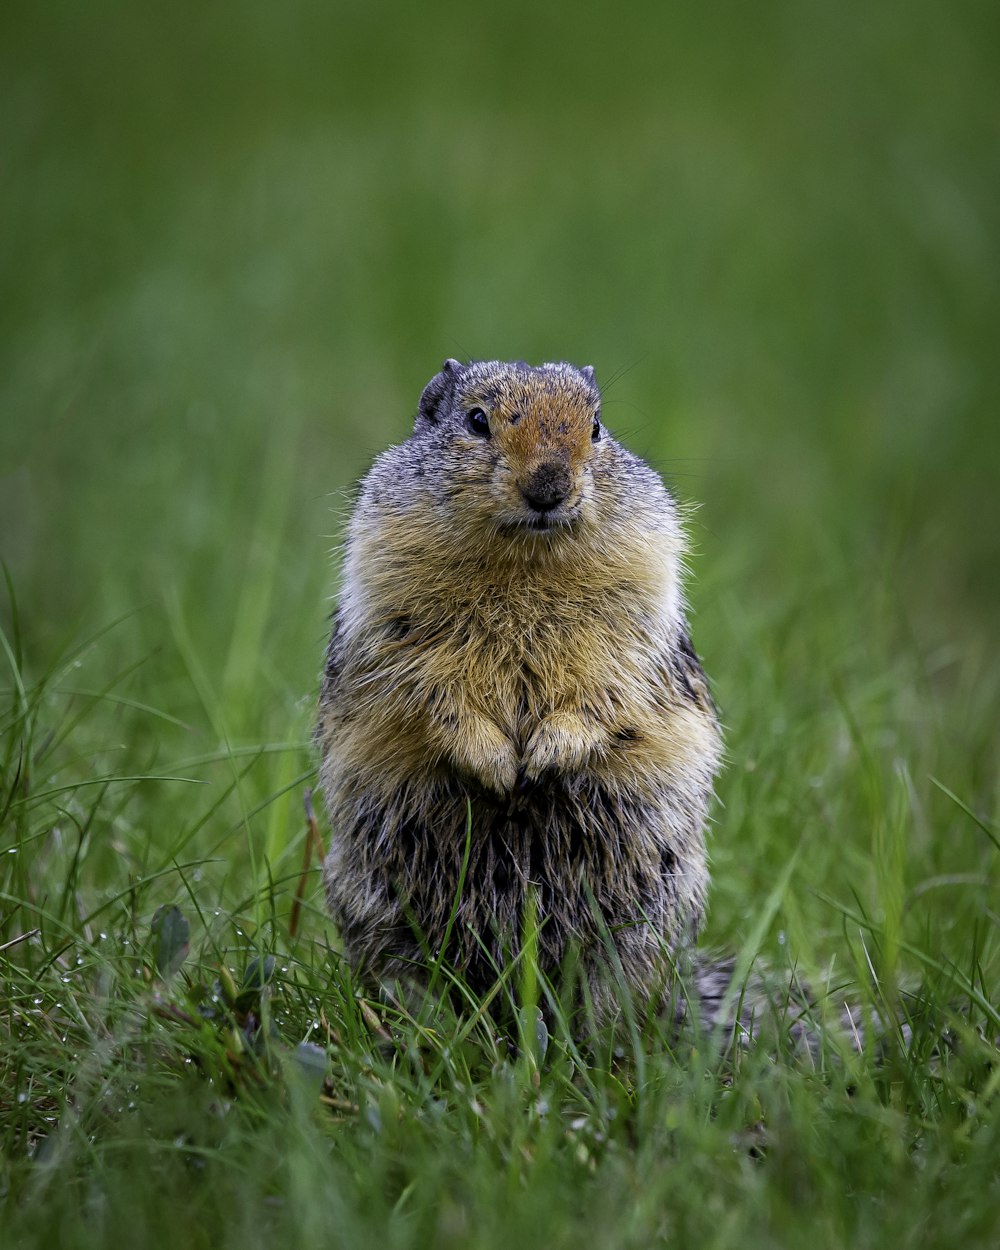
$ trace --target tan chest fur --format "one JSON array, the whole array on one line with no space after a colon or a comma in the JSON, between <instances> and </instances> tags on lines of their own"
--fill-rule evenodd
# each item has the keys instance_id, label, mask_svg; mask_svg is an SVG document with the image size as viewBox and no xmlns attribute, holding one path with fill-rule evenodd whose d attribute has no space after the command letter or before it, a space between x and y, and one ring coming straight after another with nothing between
<instances>
[{"instance_id":1,"label":"tan chest fur","mask_svg":"<svg viewBox=\"0 0 1000 1250\"><path fill-rule=\"evenodd\" d=\"M631 784L641 791L683 775L714 749L712 726L701 712L677 700L665 659L677 596L674 571L677 554L662 536L636 549L565 547L557 559L542 542L498 560L492 550L448 554L448 536L388 523L383 516L373 535L357 534L344 609L356 693L337 728L342 768L362 774L383 793L418 776L429 777L444 766L440 718L453 716L455 732L461 733L464 713L485 718L521 755L544 720L565 712L582 718L600 740L586 766L618 787Z\"/></svg>"}]
</instances>

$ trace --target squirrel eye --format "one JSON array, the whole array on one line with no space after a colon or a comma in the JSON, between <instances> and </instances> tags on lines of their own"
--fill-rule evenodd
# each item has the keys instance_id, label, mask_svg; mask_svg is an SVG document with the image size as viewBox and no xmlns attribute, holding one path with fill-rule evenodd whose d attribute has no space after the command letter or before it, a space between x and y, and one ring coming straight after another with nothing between
<instances>
[{"instance_id":1,"label":"squirrel eye","mask_svg":"<svg viewBox=\"0 0 1000 1250\"><path fill-rule=\"evenodd\" d=\"M474 434L483 438L489 438L491 433L488 419L486 413L482 408L477 407L470 409L466 416L466 423L469 430Z\"/></svg>"},{"instance_id":2,"label":"squirrel eye","mask_svg":"<svg viewBox=\"0 0 1000 1250\"><path fill-rule=\"evenodd\" d=\"M599 441L601 434L601 425L599 416L595 415L593 422L591 438L593 442Z\"/></svg>"}]
</instances>

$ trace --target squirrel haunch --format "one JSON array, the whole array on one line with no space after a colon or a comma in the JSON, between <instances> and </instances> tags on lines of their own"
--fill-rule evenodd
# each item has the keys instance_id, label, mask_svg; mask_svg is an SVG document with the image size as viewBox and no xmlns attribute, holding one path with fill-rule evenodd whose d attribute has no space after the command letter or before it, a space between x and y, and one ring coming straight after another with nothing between
<instances>
[{"instance_id":1,"label":"squirrel haunch","mask_svg":"<svg viewBox=\"0 0 1000 1250\"><path fill-rule=\"evenodd\" d=\"M325 875L329 904L353 966L372 980L410 976L443 945L458 900L445 958L482 992L519 947L528 894L534 894L541 965L553 972L572 949L582 960L599 1006L607 1003L609 955L639 995L654 996L666 983L671 954L695 931L703 912L707 879L704 826L720 749L717 721L701 667L688 638L680 581L684 542L676 503L655 472L612 439L600 420L600 396L590 367L447 361L423 392L413 435L380 456L363 482L348 532L343 576L320 700L321 781L333 831ZM471 841L466 878L458 895L471 804Z\"/></svg>"}]
</instances>

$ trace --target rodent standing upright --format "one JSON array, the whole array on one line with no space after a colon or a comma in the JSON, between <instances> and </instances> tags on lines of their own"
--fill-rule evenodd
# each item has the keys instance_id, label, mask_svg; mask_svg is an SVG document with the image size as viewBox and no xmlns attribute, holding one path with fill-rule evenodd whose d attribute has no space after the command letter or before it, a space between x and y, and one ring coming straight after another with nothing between
<instances>
[{"instance_id":1,"label":"rodent standing upright","mask_svg":"<svg viewBox=\"0 0 1000 1250\"><path fill-rule=\"evenodd\" d=\"M324 871L330 907L352 965L368 980L407 979L449 939L445 957L479 993L491 985L519 947L529 892L537 915L539 965L553 974L572 949L581 961L601 1015L609 1014L615 1002L609 958L641 1000L656 1000L668 981L672 957L695 932L704 911L707 876L704 827L721 750L718 722L702 669L688 637L681 583L684 542L677 504L655 471L613 439L601 421L600 394L591 367L448 360L423 391L412 436L381 454L362 484L347 537L342 587L327 655L317 735L333 840ZM465 880L459 889L471 807L471 836Z\"/></svg>"}]
</instances>

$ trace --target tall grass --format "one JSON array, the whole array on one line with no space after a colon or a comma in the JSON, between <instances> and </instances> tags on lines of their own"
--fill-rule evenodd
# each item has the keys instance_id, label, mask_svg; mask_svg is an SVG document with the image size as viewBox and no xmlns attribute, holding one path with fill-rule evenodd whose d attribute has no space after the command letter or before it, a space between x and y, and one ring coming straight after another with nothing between
<instances>
[{"instance_id":1,"label":"tall grass","mask_svg":"<svg viewBox=\"0 0 1000 1250\"><path fill-rule=\"evenodd\" d=\"M502 9L223 5L197 12L102 2L6 7L1 18L0 556L0 1243L7 1245L498 1245L995 1245L998 1237L998 695L998 220L996 15L991 5L724 4L705 14L652 6ZM713 892L705 946L732 953L742 974L768 964L813 985L821 1045L806 1055L780 1035L748 1051L656 1025L581 1039L526 956L486 1003L456 992L407 1005L368 998L343 965L323 903L302 797L313 781L312 710L350 485L378 449L405 434L420 388L446 355L573 359L596 364L609 425L701 509L692 517L694 631L725 719L728 756L711 833ZM872 1024L857 1054L829 1027L848 999Z\"/></svg>"},{"instance_id":2,"label":"tall grass","mask_svg":"<svg viewBox=\"0 0 1000 1250\"><path fill-rule=\"evenodd\" d=\"M547 989L529 963L513 971L507 989L524 1009L521 1041L500 1032L496 1005L435 995L424 1006L372 1001L349 979L311 887L300 930L288 928L305 822L283 854L254 862L243 841L265 827L266 807L237 797L253 771L278 775L280 754L223 752L171 769L102 770L99 755L70 752L46 774L46 751L79 695L57 693L73 655L36 682L15 668L17 700L6 727L5 824L14 841L2 859L4 1028L2 1125L5 1244L99 1245L119 1236L138 1244L271 1244L276 1239L447 1245L568 1244L590 1234L624 1245L659 1239L797 1241L805 1229L823 1245L878 1244L895 1235L986 1244L995 1233L997 931L986 891L996 863L995 830L986 823L975 872L907 889L897 839L913 808L902 783L887 799L875 772L861 805L874 833L875 888L867 900L832 882L833 895L793 899L808 841L771 892L743 897L744 970L764 948L771 962L811 963L833 948L840 963L815 980L821 1017L849 998L882 1019L859 1055L830 1035L815 1054L775 1039L746 1053L653 1023L640 1035L579 1040L555 1009L552 1028L536 1036L533 1005ZM77 737L122 714L106 692L76 723ZM963 913L941 928L922 909L940 889ZM781 823L781 799L761 806L756 844L767 853L769 822ZM779 927L804 910L826 922L794 940ZM154 710L128 706L128 718L151 719Z\"/></svg>"}]
</instances>

